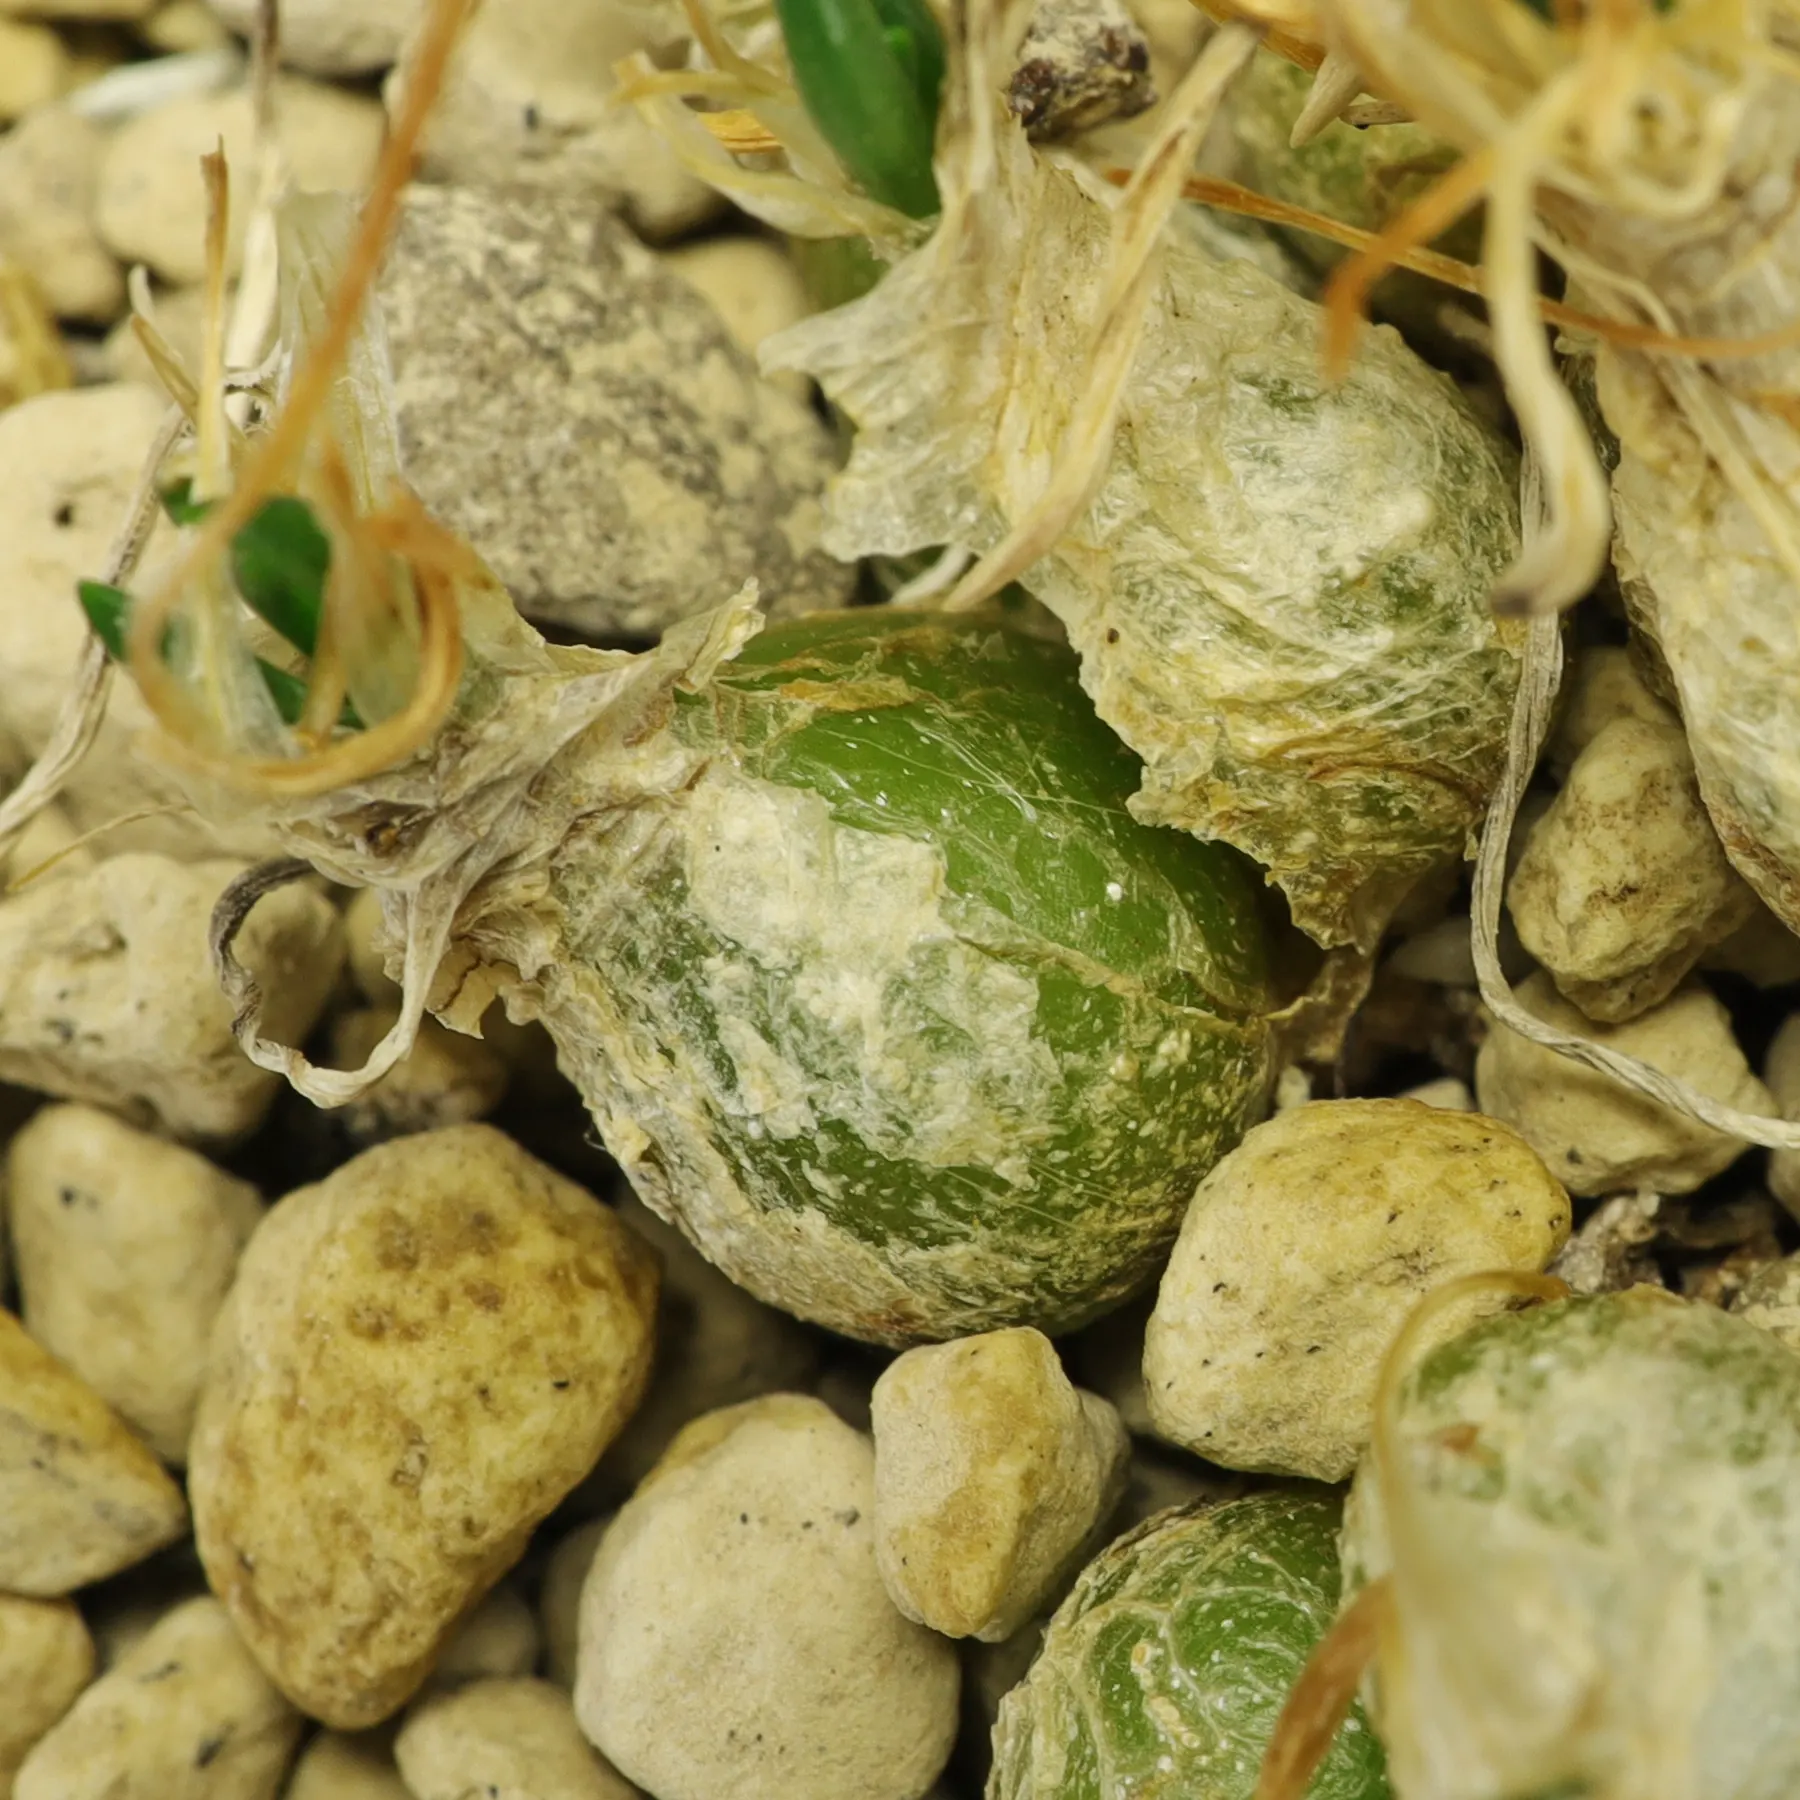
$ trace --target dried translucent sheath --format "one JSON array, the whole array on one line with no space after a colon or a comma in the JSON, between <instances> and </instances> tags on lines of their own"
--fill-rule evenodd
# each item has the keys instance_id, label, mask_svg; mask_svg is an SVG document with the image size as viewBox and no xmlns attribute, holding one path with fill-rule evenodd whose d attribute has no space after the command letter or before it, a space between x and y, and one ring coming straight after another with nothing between
<instances>
[{"instance_id":1,"label":"dried translucent sheath","mask_svg":"<svg viewBox=\"0 0 1800 1800\"><path fill-rule=\"evenodd\" d=\"M759 1297L851 1335L895 1344L1022 1323L1068 1330L1143 1285L1173 1236L1196 1181L1256 1117L1268 1085L1271 1035L1255 877L1231 851L1144 828L1125 809L1137 766L1091 713L1067 650L986 620L863 610L776 626L732 661L757 619L742 600L636 657L542 647L520 622L477 619L459 708L435 744L390 777L287 817L283 837L320 868L391 892L390 918L437 1010L473 1021L498 988L517 1015L542 1017L607 1143L641 1194Z\"/></svg>"},{"instance_id":2,"label":"dried translucent sheath","mask_svg":"<svg viewBox=\"0 0 1800 1800\"><path fill-rule=\"evenodd\" d=\"M1390 1615L1372 1681L1372 1710L1400 1800L1494 1800L1494 1796L1582 1795L1588 1800L1778 1800L1800 1790L1800 1537L1800 1359L1767 1333L1711 1308L1642 1288L1497 1316L1423 1359L1393 1396L1387 1439L1359 1472L1345 1520L1344 1559L1351 1586L1387 1574Z\"/></svg>"},{"instance_id":3,"label":"dried translucent sheath","mask_svg":"<svg viewBox=\"0 0 1800 1800\"><path fill-rule=\"evenodd\" d=\"M1596 56L1554 131L1533 124L1533 114L1571 74L1579 26L1599 13L1590 7L1558 36L1516 0L1323 0L1318 11L1377 86L1469 152L1494 151L1493 180L1527 181L1536 239L1579 280L1584 297L1616 317L1692 339L1744 340L1792 326L1800 284L1800 18L1790 0L1643 6L1616 55ZM1791 928L1800 922L1800 418L1800 346L1791 341L1758 356L1601 350L1600 403L1621 450L1611 479L1615 559L1636 623L1661 646L1689 731L1703 797L1733 863ZM1522 416L1535 375L1506 368L1510 394ZM1514 258L1522 281L1532 265L1529 254Z\"/></svg>"},{"instance_id":4,"label":"dried translucent sheath","mask_svg":"<svg viewBox=\"0 0 1800 1800\"><path fill-rule=\"evenodd\" d=\"M1088 1566L1050 1623L1032 1670L1000 1706L989 1800L1248 1800L1284 1695L1337 1610L1339 1498L1331 1490L1296 1487L1160 1516L1112 1544ZM1352 1712L1309 1791L1311 1800L1388 1800L1381 1750L1359 1708Z\"/></svg>"},{"instance_id":5,"label":"dried translucent sheath","mask_svg":"<svg viewBox=\"0 0 1800 1800\"><path fill-rule=\"evenodd\" d=\"M1372 332L1341 386L1320 374L1320 311L1243 262L1218 263L1170 240L1104 475L1088 511L1024 580L1066 625L1096 709L1146 764L1136 816L1232 843L1262 864L1287 894L1296 920L1320 942L1372 946L1395 904L1423 872L1462 853L1500 766L1519 640L1488 613L1488 589L1518 548L1512 456L1442 378L1387 331ZM858 428L852 459L830 493L827 544L837 555L900 554L945 541L986 549L1036 500L1087 375L1092 323L1108 270L1110 208L998 121L995 174L960 214L862 300L792 328L765 360L814 373Z\"/></svg>"}]
</instances>

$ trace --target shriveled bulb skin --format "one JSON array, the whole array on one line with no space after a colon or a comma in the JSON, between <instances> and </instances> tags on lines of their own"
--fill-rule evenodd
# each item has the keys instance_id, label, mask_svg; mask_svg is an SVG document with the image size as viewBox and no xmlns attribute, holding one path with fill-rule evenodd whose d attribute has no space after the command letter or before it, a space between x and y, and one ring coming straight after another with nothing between
<instances>
[{"instance_id":1,"label":"shriveled bulb skin","mask_svg":"<svg viewBox=\"0 0 1800 1800\"><path fill-rule=\"evenodd\" d=\"M1489 612L1489 590L1519 545L1513 457L1455 390L1386 328L1369 332L1342 384L1320 371L1321 311L1243 262L1215 263L1185 242L1168 241L1103 478L1088 510L1022 580L1065 624L1095 708L1146 764L1133 813L1244 849L1286 893L1296 921L1321 942L1373 945L1397 903L1423 873L1462 854L1500 766L1522 639ZM1012 123L996 123L994 176L974 193L957 232L945 227L857 303L803 322L764 348L768 363L811 371L858 429L851 461L830 492L827 544L837 555L900 554L945 541L986 549L1034 505L1090 371L1090 323L1107 276L1112 212L1070 174L1033 153Z\"/></svg>"},{"instance_id":2,"label":"shriveled bulb skin","mask_svg":"<svg viewBox=\"0 0 1800 1800\"><path fill-rule=\"evenodd\" d=\"M1090 1564L1048 1626L1037 1661L1001 1704L988 1800L1248 1800L1285 1693L1337 1610L1339 1495L1324 1488L1293 1488L1161 1515L1109 1546ZM1309 1800L1389 1800L1381 1748L1358 1707L1352 1711L1309 1790Z\"/></svg>"},{"instance_id":3,"label":"shriveled bulb skin","mask_svg":"<svg viewBox=\"0 0 1800 1800\"><path fill-rule=\"evenodd\" d=\"M1490 1800L1496 1795L1580 1794L1603 1800L1774 1800L1800 1790L1800 1634L1800 1357L1751 1323L1640 1287L1494 1317L1434 1352L1401 1381L1385 1438L1359 1472L1346 1517L1343 1554L1350 1586L1388 1575L1393 1618L1373 1675L1373 1709L1400 1800Z\"/></svg>"},{"instance_id":4,"label":"shriveled bulb skin","mask_svg":"<svg viewBox=\"0 0 1800 1800\"><path fill-rule=\"evenodd\" d=\"M1232 852L1140 826L1125 809L1137 765L1091 714L1068 652L997 622L867 610L771 628L697 691L679 696L668 733L692 764L679 790L580 822L550 861L545 901L558 946L539 975L544 1017L609 1146L651 1207L676 1221L730 1277L767 1301L861 1339L901 1344L1027 1323L1055 1333L1096 1314L1142 1285L1173 1236L1194 1183L1252 1122L1266 1089L1269 1028L1254 877Z\"/></svg>"}]
</instances>

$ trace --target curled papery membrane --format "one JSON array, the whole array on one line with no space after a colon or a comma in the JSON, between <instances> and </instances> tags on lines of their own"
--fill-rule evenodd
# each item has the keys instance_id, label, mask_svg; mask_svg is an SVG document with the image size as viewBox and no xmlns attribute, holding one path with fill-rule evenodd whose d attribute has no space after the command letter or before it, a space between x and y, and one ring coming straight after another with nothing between
<instances>
[{"instance_id":1,"label":"curled papery membrane","mask_svg":"<svg viewBox=\"0 0 1800 1800\"><path fill-rule=\"evenodd\" d=\"M1703 797L1732 862L1791 929L1800 921L1800 641L1793 598L1800 585L1800 70L1800 11L1791 0L1628 0L1563 8L1505 0L1321 0L1322 28L1351 54L1370 82L1468 152L1455 204L1488 201L1485 264L1500 366L1520 424L1545 470L1551 512L1544 541L1503 590L1529 609L1577 598L1608 547L1608 494L1584 428L1525 314L1535 289L1534 247L1548 251L1598 314L1600 408L1620 447L1610 483L1611 547L1634 625L1659 649L1685 717Z\"/></svg>"},{"instance_id":2,"label":"curled papery membrane","mask_svg":"<svg viewBox=\"0 0 1800 1800\"><path fill-rule=\"evenodd\" d=\"M1427 870L1462 855L1500 763L1519 632L1491 617L1488 593L1519 550L1513 464L1505 444L1391 331L1372 332L1343 383L1320 370L1321 312L1244 261L1216 262L1163 228L1208 117L1256 42L1245 26L1222 28L1178 88L1161 131L1121 195L1030 146L994 90L1003 33L992 8L971 7L956 20L936 168L945 208L934 234L859 301L803 322L764 347L764 365L812 372L858 429L849 465L829 491L826 545L840 556L903 555L948 542L982 553L942 603L954 611L1014 577L1059 616L1082 660L1082 682L1102 718L1146 764L1135 815L1242 848L1283 888L1296 921L1322 943L1372 947L1400 899Z\"/></svg>"}]
</instances>

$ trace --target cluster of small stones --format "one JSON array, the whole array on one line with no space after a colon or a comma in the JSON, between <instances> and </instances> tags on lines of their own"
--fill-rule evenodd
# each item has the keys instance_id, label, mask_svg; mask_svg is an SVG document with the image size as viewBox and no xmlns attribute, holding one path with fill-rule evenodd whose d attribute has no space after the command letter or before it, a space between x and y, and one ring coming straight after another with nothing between
<instances>
[{"instance_id":1,"label":"cluster of small stones","mask_svg":"<svg viewBox=\"0 0 1800 1800\"><path fill-rule=\"evenodd\" d=\"M1077 1572L1104 1545L1160 1509L1223 1499L1265 1476L1344 1480L1366 1446L1381 1357L1420 1296L1462 1273L1551 1270L1585 1293L1658 1282L1734 1310L1800 1350L1800 1152L1766 1160L1486 1020L1454 890L1423 894L1402 920L1338 1064L1285 1072L1275 1114L1200 1186L1158 1290L1061 1345L1023 1328L877 1357L802 1326L738 1290L620 1186L541 1034L491 1015L479 1040L430 1026L409 1058L354 1108L317 1115L239 1054L206 950L213 900L264 846L171 809L132 749L143 712L122 683L75 784L13 852L0 905L0 1800L453 1800L477 1792L558 1800L969 1800L982 1783L992 1720ZM773 559L793 605L842 604L853 576L816 555L817 502L833 449L807 393L754 375L753 345L806 307L786 253L721 208L608 93L617 57L673 47L661 14L595 0L514 0L482 10L425 150L426 189L387 277L405 433L428 491L539 616L593 635L654 633L679 592L707 605ZM0 785L41 750L83 632L71 585L99 568L164 407L125 315L127 267L148 269L159 330L191 362L200 338L201 151L248 166L247 0L0 0L0 565ZM1508 890L1511 968L1528 1008L1748 1110L1800 1109L1800 1015L1781 1024L1800 951L1730 870L1700 803L1678 721L1615 646L1579 657ZM265 898L238 946L275 1003L265 1028L354 1064L395 1016L378 903L317 882ZM275 101L283 154L299 187L357 187L384 129L374 85L416 28L419 0L287 0ZM558 280L571 335L599 317L661 354L563 379L572 342L501 354L540 278ZM570 502L590 466L528 433L505 480L481 459L487 404L560 416L608 471L615 511ZM455 379L487 359L515 385L479 404ZM653 424L672 411L691 438L671 461ZM502 249L514 286L478 279Z\"/></svg>"}]
</instances>

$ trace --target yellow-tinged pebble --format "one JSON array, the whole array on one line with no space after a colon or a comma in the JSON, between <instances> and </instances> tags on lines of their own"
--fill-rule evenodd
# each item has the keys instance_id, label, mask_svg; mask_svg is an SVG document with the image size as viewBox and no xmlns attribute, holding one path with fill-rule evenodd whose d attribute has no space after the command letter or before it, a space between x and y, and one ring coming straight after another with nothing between
<instances>
[{"instance_id":1,"label":"yellow-tinged pebble","mask_svg":"<svg viewBox=\"0 0 1800 1800\"><path fill-rule=\"evenodd\" d=\"M870 1442L809 1396L772 1395L696 1419L677 1439L605 1534L583 1592L575 1708L585 1735L626 1775L663 1800L920 1800L948 1756L956 1726L958 1663L951 1644L899 1614L881 1583L874 1552L874 1454Z\"/></svg>"},{"instance_id":2,"label":"yellow-tinged pebble","mask_svg":"<svg viewBox=\"0 0 1800 1800\"><path fill-rule=\"evenodd\" d=\"M566 1691L549 1682L527 1678L481 1680L451 1693L426 1697L412 1709L395 1742L395 1757L414 1800L469 1800L476 1795L529 1796L529 1800L633 1800L638 1792L604 1761L583 1738Z\"/></svg>"},{"instance_id":3,"label":"yellow-tinged pebble","mask_svg":"<svg viewBox=\"0 0 1800 1800\"><path fill-rule=\"evenodd\" d=\"M1667 1194L1688 1193L1727 1168L1749 1147L1746 1142L1718 1131L1495 1023L1476 1058L1476 1093L1482 1110L1514 1126L1573 1195L1602 1195L1642 1186ZM1763 1116L1777 1111L1768 1089L1755 1077L1734 1038L1728 1012L1703 984L1691 979L1660 1005L1621 1025L1599 1026L1559 995L1548 976L1539 971L1517 989L1517 999L1529 1014L1568 1033L1636 1058L1724 1104Z\"/></svg>"},{"instance_id":4,"label":"yellow-tinged pebble","mask_svg":"<svg viewBox=\"0 0 1800 1800\"><path fill-rule=\"evenodd\" d=\"M17 1778L14 1800L274 1800L304 1722L266 1679L217 1600L205 1595L170 1611L110 1672L93 1684L25 1759Z\"/></svg>"},{"instance_id":5,"label":"yellow-tinged pebble","mask_svg":"<svg viewBox=\"0 0 1800 1800\"><path fill-rule=\"evenodd\" d=\"M1604 725L1581 750L1560 793L1533 828L1507 889L1507 906L1523 947L1550 972L1560 991L1592 1019L1614 1023L1633 1018L1668 997L1703 953L1745 925L1758 910L1757 898L1731 865L1702 802L1687 741L1679 722L1625 716Z\"/></svg>"},{"instance_id":6,"label":"yellow-tinged pebble","mask_svg":"<svg viewBox=\"0 0 1800 1800\"><path fill-rule=\"evenodd\" d=\"M390 1744L391 1731L360 1733L321 1732L306 1747L294 1767L282 1800L416 1800L396 1767Z\"/></svg>"},{"instance_id":7,"label":"yellow-tinged pebble","mask_svg":"<svg viewBox=\"0 0 1800 1800\"><path fill-rule=\"evenodd\" d=\"M1014 1328L907 1351L885 1370L874 1389L876 1555L886 1590L904 1614L949 1636L1000 1641L1055 1604L1124 1490L1130 1442L1118 1412L1104 1400L1071 1385L1048 1338L1031 1328Z\"/></svg>"},{"instance_id":8,"label":"yellow-tinged pebble","mask_svg":"<svg viewBox=\"0 0 1800 1800\"><path fill-rule=\"evenodd\" d=\"M0 1593L0 1743L0 1800L11 1800L15 1775L26 1754L61 1718L94 1675L95 1649L78 1608L70 1601L38 1599Z\"/></svg>"},{"instance_id":9,"label":"yellow-tinged pebble","mask_svg":"<svg viewBox=\"0 0 1800 1800\"><path fill-rule=\"evenodd\" d=\"M250 1243L218 1326L189 1461L200 1558L261 1663L303 1709L341 1730L377 1723L413 1694L468 1607L516 1560L533 1528L587 1471L634 1407L648 1377L657 1280L653 1256L593 1198L487 1126L469 1124L374 1148L274 1207Z\"/></svg>"},{"instance_id":10,"label":"yellow-tinged pebble","mask_svg":"<svg viewBox=\"0 0 1800 1800\"><path fill-rule=\"evenodd\" d=\"M1315 1102L1259 1126L1198 1186L1145 1333L1145 1378L1152 1416L1161 1434L1227 1467L1339 1481L1350 1475L1369 1439L1381 1360L1403 1323L1425 1293L1460 1276L1494 1270L1540 1272L1568 1238L1569 1197L1520 1135L1491 1118L1399 1099ZM1495 1302L1448 1310L1440 1336L1451 1336Z\"/></svg>"},{"instance_id":11,"label":"yellow-tinged pebble","mask_svg":"<svg viewBox=\"0 0 1800 1800\"><path fill-rule=\"evenodd\" d=\"M10 1143L6 1169L24 1323L34 1337L94 1388L170 1465L184 1464L213 1324L231 1284L240 1252L263 1213L259 1193L194 1152L158 1139L90 1106L60 1105L41 1109Z\"/></svg>"},{"instance_id":12,"label":"yellow-tinged pebble","mask_svg":"<svg viewBox=\"0 0 1800 1800\"><path fill-rule=\"evenodd\" d=\"M60 1595L123 1570L184 1534L188 1515L180 1491L150 1451L93 1390L33 1340L12 1313L0 1312L0 1589L40 1598Z\"/></svg>"}]
</instances>

